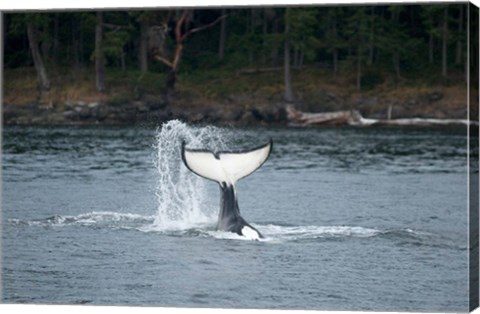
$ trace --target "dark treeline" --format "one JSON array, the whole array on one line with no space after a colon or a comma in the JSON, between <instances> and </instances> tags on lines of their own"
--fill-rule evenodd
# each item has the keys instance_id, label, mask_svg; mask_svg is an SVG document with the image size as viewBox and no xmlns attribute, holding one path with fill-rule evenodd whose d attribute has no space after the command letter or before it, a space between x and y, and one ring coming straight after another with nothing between
<instances>
[{"instance_id":1,"label":"dark treeline","mask_svg":"<svg viewBox=\"0 0 480 314\"><path fill-rule=\"evenodd\" d=\"M426 69L435 69L436 75L443 84L451 82L451 69L466 76L468 3L456 4L295 7L275 7L196 9L167 9L143 11L90 11L5 14L5 69L35 66L41 92L47 92L52 86L50 75L61 69L88 68L95 72L97 90L104 93L109 87L105 77L110 69L138 69L140 75L150 72L165 72L164 92L168 99L174 95L177 78L184 73L222 68L228 71L282 71L285 78L285 100L293 100L291 70L301 70L312 66L330 68L332 77L355 73L355 88L361 90L376 80L375 70L385 72L400 81L419 74ZM478 53L478 41L474 41L472 49Z\"/></svg>"}]
</instances>

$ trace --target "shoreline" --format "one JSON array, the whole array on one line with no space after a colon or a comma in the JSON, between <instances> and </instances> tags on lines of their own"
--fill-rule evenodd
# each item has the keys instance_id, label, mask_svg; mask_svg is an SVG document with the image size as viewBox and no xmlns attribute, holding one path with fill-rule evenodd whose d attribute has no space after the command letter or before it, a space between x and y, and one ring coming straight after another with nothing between
<instances>
[{"instance_id":1,"label":"shoreline","mask_svg":"<svg viewBox=\"0 0 480 314\"><path fill-rule=\"evenodd\" d=\"M168 106L161 108L150 108L144 104L110 105L95 102L89 103L80 101L72 103L66 110L59 110L51 107L35 104L2 106L3 120L3 126L25 125L36 126L91 126L95 125L114 126L144 125L149 126L159 125L170 120L177 119L190 124L208 124L220 126L270 126L275 127L282 126L299 128L312 127L427 127L478 126L478 121L461 117L450 118L426 117L415 115L392 119L378 116L374 118L365 117L356 109L330 112L305 112L297 109L291 104L277 104L273 106L238 108L211 106L200 108L172 108Z\"/></svg>"},{"instance_id":2,"label":"shoreline","mask_svg":"<svg viewBox=\"0 0 480 314\"><path fill-rule=\"evenodd\" d=\"M332 93L322 93L322 97L312 100L319 104L312 106L300 101L293 103L283 103L280 96L270 100L264 95L239 95L227 97L221 101L215 99L195 98L180 95L168 105L162 97L151 95L140 100L121 102L107 102L100 99L91 101L77 100L68 100L56 105L35 102L24 104L2 104L3 125L157 125L169 120L177 119L194 124L232 125L237 126L282 126L298 124L298 116L313 117L343 114L354 118L354 124L348 117L343 119L331 119L325 123L324 119L313 119L314 123L306 123L302 120L299 126L307 124L316 126L371 125L363 122L376 120L383 122L393 120L458 121L467 119L468 109L466 100L455 99L450 95L437 92L430 92L390 100L386 97L358 95L339 95ZM478 117L478 108L470 108L470 117ZM479 121L471 120L475 124Z\"/></svg>"},{"instance_id":3,"label":"shoreline","mask_svg":"<svg viewBox=\"0 0 480 314\"><path fill-rule=\"evenodd\" d=\"M466 86L459 82L450 84L428 84L423 81L396 84L386 76L385 82L370 89L359 91L349 84L347 78L330 79L327 71L315 67L295 73L294 101L285 103L283 83L269 73L218 75L213 79L199 79L198 74L181 76L175 94L167 101L161 87L155 83L165 81L161 73L149 72L147 77L139 84L137 71L121 72L127 77L123 78L116 73L109 73L109 89L102 93L95 91L90 68L81 69L76 75L61 73L54 74L55 82L49 91L39 94L35 72L32 68L22 68L5 72L4 92L2 109L4 125L131 125L139 124L156 125L172 119L179 119L188 123L245 126L295 124L288 112L289 106L298 112L316 115L339 112L358 112L363 119L381 121L397 119L466 119L469 115L475 119L479 115L476 106L467 107L468 98ZM329 125L346 125L345 121L330 121ZM471 90L471 97L475 97L476 90Z\"/></svg>"}]
</instances>

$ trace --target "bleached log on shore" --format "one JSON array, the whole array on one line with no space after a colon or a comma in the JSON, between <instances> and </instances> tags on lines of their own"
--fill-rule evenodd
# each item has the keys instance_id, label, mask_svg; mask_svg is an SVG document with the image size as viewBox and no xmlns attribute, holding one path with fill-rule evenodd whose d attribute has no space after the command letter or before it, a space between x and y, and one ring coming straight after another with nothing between
<instances>
[{"instance_id":1,"label":"bleached log on shore","mask_svg":"<svg viewBox=\"0 0 480 314\"><path fill-rule=\"evenodd\" d=\"M353 111L343 111L320 113L312 113L304 112L297 110L292 106L287 106L286 110L287 112L287 117L290 125L302 126L313 125L348 125L354 120L359 120L356 116L357 114L361 117L360 113Z\"/></svg>"},{"instance_id":2,"label":"bleached log on shore","mask_svg":"<svg viewBox=\"0 0 480 314\"><path fill-rule=\"evenodd\" d=\"M338 125L361 126L386 125L399 126L437 126L460 125L479 125L478 121L470 121L466 119L443 119L421 118L385 119L374 119L364 118L357 110L316 113L303 112L296 109L290 105L286 108L289 125L296 126L323 125Z\"/></svg>"},{"instance_id":3,"label":"bleached log on shore","mask_svg":"<svg viewBox=\"0 0 480 314\"><path fill-rule=\"evenodd\" d=\"M400 126L405 125L432 126L435 125L478 125L478 122L474 121L470 121L466 119L444 119L422 118L405 118L403 119L382 120L378 120L377 124L398 125Z\"/></svg>"}]
</instances>

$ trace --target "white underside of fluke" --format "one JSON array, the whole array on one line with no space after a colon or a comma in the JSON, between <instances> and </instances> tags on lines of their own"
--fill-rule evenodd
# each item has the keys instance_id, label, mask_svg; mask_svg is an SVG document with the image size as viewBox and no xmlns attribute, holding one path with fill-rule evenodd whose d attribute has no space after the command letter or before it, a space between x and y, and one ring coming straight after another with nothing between
<instances>
[{"instance_id":1,"label":"white underside of fluke","mask_svg":"<svg viewBox=\"0 0 480 314\"><path fill-rule=\"evenodd\" d=\"M271 150L271 142L257 149L244 152L226 152L217 154L207 151L197 151L184 148L183 155L185 163L190 170L199 175L206 178L220 183L224 182L230 185L234 185L236 181L251 174L265 162L269 155Z\"/></svg>"}]
</instances>

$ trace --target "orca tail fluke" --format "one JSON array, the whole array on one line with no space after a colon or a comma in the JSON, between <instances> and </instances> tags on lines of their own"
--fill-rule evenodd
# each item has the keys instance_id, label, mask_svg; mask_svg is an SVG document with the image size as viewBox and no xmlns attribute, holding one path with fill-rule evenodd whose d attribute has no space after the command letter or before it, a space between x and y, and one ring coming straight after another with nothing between
<instances>
[{"instance_id":1,"label":"orca tail fluke","mask_svg":"<svg viewBox=\"0 0 480 314\"><path fill-rule=\"evenodd\" d=\"M182 143L182 158L187 168L198 175L207 179L217 182L221 185L224 183L228 185L233 185L239 180L251 174L262 165L268 158L272 149L273 143L271 139L269 142L259 147L253 149L241 151L224 151L215 153L205 150L187 149L185 143Z\"/></svg>"}]
</instances>

